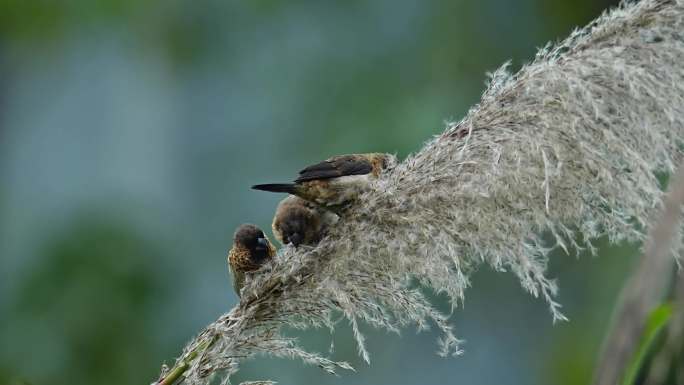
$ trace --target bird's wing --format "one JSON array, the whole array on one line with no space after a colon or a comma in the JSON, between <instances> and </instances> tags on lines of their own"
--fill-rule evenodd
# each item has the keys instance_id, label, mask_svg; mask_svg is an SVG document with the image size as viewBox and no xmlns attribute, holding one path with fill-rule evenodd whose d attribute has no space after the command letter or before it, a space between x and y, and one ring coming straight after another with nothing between
<instances>
[{"instance_id":1,"label":"bird's wing","mask_svg":"<svg viewBox=\"0 0 684 385\"><path fill-rule=\"evenodd\" d=\"M364 175L372 172L372 165L367 158L361 155L341 155L308 167L299 172L299 176L294 183L299 183L314 180L328 179L352 175Z\"/></svg>"},{"instance_id":2,"label":"bird's wing","mask_svg":"<svg viewBox=\"0 0 684 385\"><path fill-rule=\"evenodd\" d=\"M244 273L240 271L236 271L230 263L229 266L229 272L232 279L232 284L235 291L238 297L240 297L240 292L242 287L244 286L244 282L245 278Z\"/></svg>"}]
</instances>

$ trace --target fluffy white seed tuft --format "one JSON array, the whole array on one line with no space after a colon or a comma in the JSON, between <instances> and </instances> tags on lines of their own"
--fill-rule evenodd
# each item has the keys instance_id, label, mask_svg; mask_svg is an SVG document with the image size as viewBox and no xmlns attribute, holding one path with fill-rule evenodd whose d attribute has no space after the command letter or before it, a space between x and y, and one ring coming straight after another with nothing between
<instances>
[{"instance_id":1,"label":"fluffy white seed tuft","mask_svg":"<svg viewBox=\"0 0 684 385\"><path fill-rule=\"evenodd\" d=\"M445 132L389 171L362 198L363 203L352 208L315 249L286 249L246 285L241 304L212 324L187 346L181 360L194 350L202 352L186 373L187 384L208 384L213 374L220 373L226 381L237 371L239 362L258 353L297 358L330 372L352 367L300 349L294 340L281 335L282 326L335 328L333 312L342 313L351 323L361 357L370 361L357 321L396 332L409 325L422 329L432 326L441 331L440 355L461 354L459 344L445 315L433 308L422 291L426 288L448 295L454 307L463 300L471 271L483 264L516 274L525 290L547 302L554 320L565 319L555 298L558 287L545 275L548 252L558 248L570 253L584 248L593 251L592 240L605 235L612 241L641 241L651 219L660 206L662 193L655 172L669 173L680 160L684 127L684 6L683 0L645 0L626 4L606 14L558 44L541 49L534 61L512 76L504 66L490 75L490 83L480 102L460 122L449 124Z\"/></svg>"}]
</instances>

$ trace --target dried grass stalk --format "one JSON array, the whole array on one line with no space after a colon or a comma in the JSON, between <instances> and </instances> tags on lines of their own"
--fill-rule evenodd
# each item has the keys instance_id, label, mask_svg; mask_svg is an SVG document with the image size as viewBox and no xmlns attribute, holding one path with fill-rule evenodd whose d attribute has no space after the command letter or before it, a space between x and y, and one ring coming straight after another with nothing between
<instances>
[{"instance_id":1,"label":"dried grass stalk","mask_svg":"<svg viewBox=\"0 0 684 385\"><path fill-rule=\"evenodd\" d=\"M641 241L653 215L660 206L662 193L654 172L671 172L680 158L684 128L684 6L683 0L647 0L626 4L602 16L558 44L541 49L534 60L512 76L504 66L494 73L480 103L460 122L449 124L445 132L427 143L422 150L395 166L350 210L315 249L285 249L274 262L247 283L242 303L213 323L188 344L178 362L182 364L193 351L197 355L183 375L187 384L208 384L210 376L219 372L227 384L242 360L261 352L282 357L298 357L330 372L350 366L301 349L295 341L280 334L282 326L335 328L332 312L341 312L351 323L361 357L369 361L358 321L396 332L411 324L421 329L435 325L441 332L440 355L459 354L459 342L445 316L431 305L415 282L449 297L454 307L462 300L472 271L482 264L517 274L524 289L548 302L554 320L564 319L555 298L557 287L545 274L548 253L557 247L569 252L585 248L594 251L590 240L606 235L612 241Z\"/></svg>"}]
</instances>

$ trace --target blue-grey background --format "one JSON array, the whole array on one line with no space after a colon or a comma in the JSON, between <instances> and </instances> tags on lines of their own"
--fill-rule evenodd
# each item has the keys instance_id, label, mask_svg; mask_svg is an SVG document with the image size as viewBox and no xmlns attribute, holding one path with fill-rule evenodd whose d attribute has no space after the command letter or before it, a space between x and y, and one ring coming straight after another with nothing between
<instances>
[{"instance_id":1,"label":"blue-grey background","mask_svg":"<svg viewBox=\"0 0 684 385\"><path fill-rule=\"evenodd\" d=\"M250 191L250 184L286 180L303 166L338 153L384 151L407 155L443 129L444 121L459 119L479 98L487 73L511 58L515 68L532 58L537 48L590 21L616 1L577 0L391 1L154 0L3 0L0 4L0 384L145 384L155 380L162 362L170 363L194 334L235 303L224 260L235 226L248 221L267 229L279 195ZM333 377L300 362L260 357L245 364L235 380L273 379L282 384L582 384L588 381L619 288L637 253L635 246L601 247L600 258L554 256L549 273L560 280L560 298L570 322L553 325L544 302L527 296L512 275L480 269L462 307L452 316L458 335L467 340L464 357L439 359L434 333L406 329L400 337L365 327L372 364L368 367L358 358L348 325L342 323L334 335L319 330L300 334L304 345L326 353L334 341L333 357L352 361L359 372ZM446 310L443 297L434 301Z\"/></svg>"}]
</instances>

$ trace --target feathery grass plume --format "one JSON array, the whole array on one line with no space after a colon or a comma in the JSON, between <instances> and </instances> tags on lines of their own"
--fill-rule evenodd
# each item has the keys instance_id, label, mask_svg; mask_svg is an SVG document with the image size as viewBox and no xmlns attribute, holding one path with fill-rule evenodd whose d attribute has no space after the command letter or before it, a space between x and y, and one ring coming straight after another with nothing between
<instances>
[{"instance_id":1,"label":"feathery grass plume","mask_svg":"<svg viewBox=\"0 0 684 385\"><path fill-rule=\"evenodd\" d=\"M555 300L556 284L545 275L548 252L557 247L569 252L586 247L593 251L591 240L605 234L611 241L640 241L663 195L653 172L670 172L681 157L684 126L684 0L646 0L623 4L558 44L541 49L534 61L510 76L505 65L494 73L480 103L460 122L449 124L446 131L426 144L422 150L394 166L362 198L363 205L353 206L315 249L287 248L245 286L240 304L213 323L187 345L177 364L187 364L187 371L180 371L187 384L207 384L212 375L221 374L226 384L242 360L260 353L283 357L298 357L329 372L352 367L300 349L294 340L281 334L282 326L335 328L332 312L341 312L351 323L361 357L369 361L358 321L397 332L410 324L422 329L435 325L441 332L440 354L460 354L459 344L446 317L433 307L413 281L449 297L454 307L463 299L471 271L484 263L499 271L513 271L530 294L542 297L549 305L554 320L564 319Z\"/></svg>"}]
</instances>

